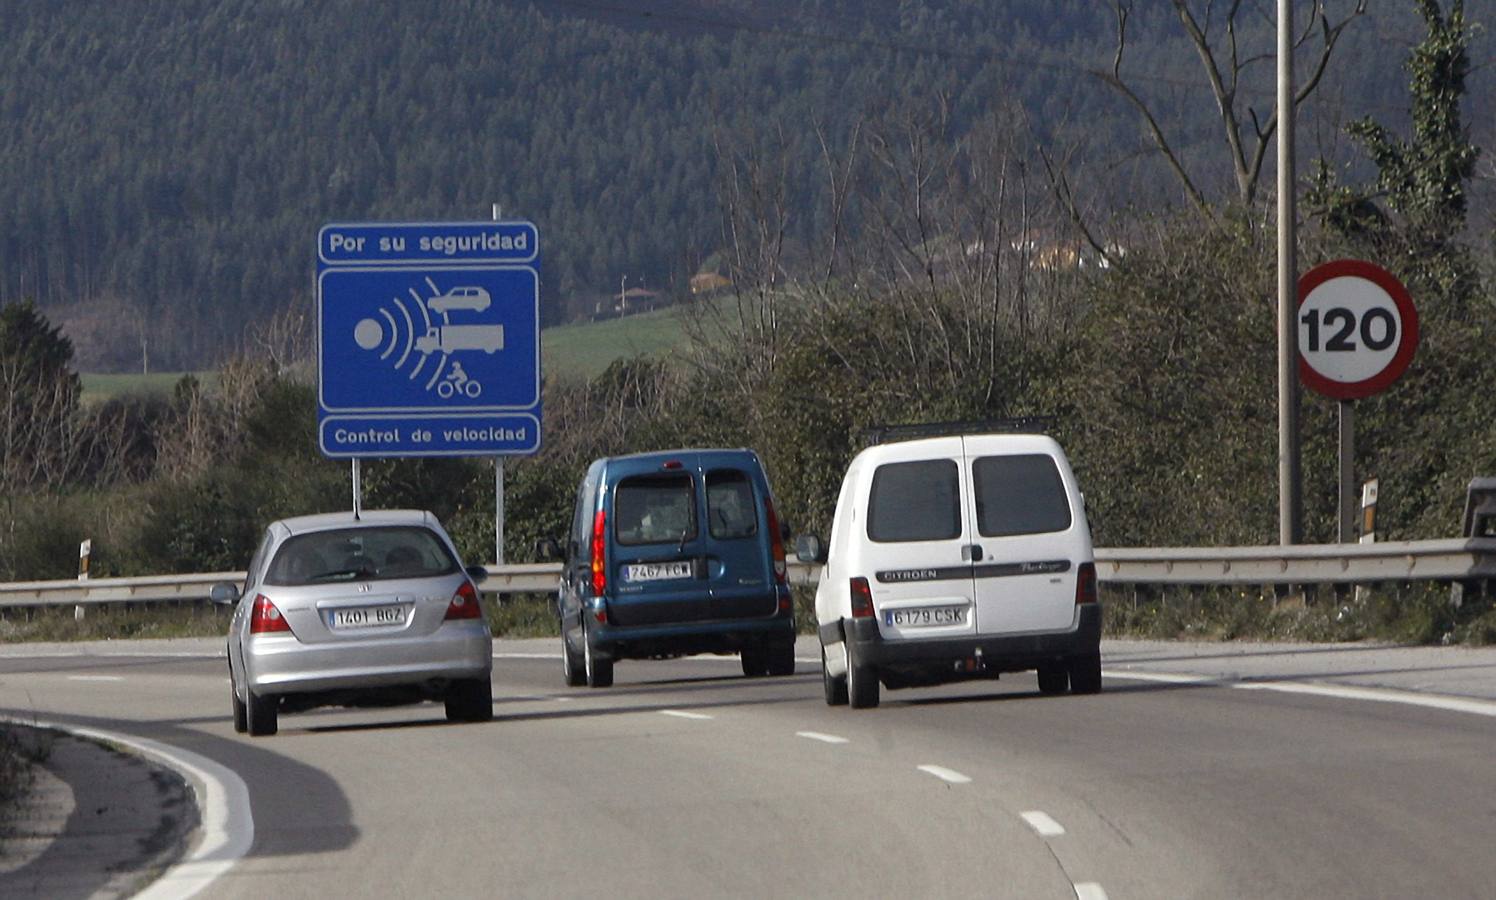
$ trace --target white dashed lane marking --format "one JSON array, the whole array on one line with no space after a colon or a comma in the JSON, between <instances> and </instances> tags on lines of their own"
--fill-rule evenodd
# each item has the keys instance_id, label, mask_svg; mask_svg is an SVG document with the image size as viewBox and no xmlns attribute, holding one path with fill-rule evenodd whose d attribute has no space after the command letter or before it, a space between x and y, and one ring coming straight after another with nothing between
<instances>
[{"instance_id":1,"label":"white dashed lane marking","mask_svg":"<svg viewBox=\"0 0 1496 900\"><path fill-rule=\"evenodd\" d=\"M121 682L125 679L120 676L96 676L75 675L68 676L68 680L82 682Z\"/></svg>"},{"instance_id":2,"label":"white dashed lane marking","mask_svg":"<svg viewBox=\"0 0 1496 900\"><path fill-rule=\"evenodd\" d=\"M660 713L664 715L686 719L697 720L709 720L714 718L712 715L676 710L661 710Z\"/></svg>"},{"instance_id":3,"label":"white dashed lane marking","mask_svg":"<svg viewBox=\"0 0 1496 900\"><path fill-rule=\"evenodd\" d=\"M848 739L839 736L816 732L806 731L800 731L795 734L800 737L829 744L845 744L849 742Z\"/></svg>"},{"instance_id":4,"label":"white dashed lane marking","mask_svg":"<svg viewBox=\"0 0 1496 900\"><path fill-rule=\"evenodd\" d=\"M1078 883L1073 885L1076 894L1077 900L1108 900L1108 896L1100 884L1092 882Z\"/></svg>"},{"instance_id":5,"label":"white dashed lane marking","mask_svg":"<svg viewBox=\"0 0 1496 900\"><path fill-rule=\"evenodd\" d=\"M1027 811L1020 814L1024 821L1042 837L1056 837L1064 835L1066 831L1059 823L1047 814L1041 811Z\"/></svg>"},{"instance_id":6,"label":"white dashed lane marking","mask_svg":"<svg viewBox=\"0 0 1496 900\"><path fill-rule=\"evenodd\" d=\"M952 784L963 784L971 782L971 778L957 771L937 765L919 765L917 769Z\"/></svg>"}]
</instances>

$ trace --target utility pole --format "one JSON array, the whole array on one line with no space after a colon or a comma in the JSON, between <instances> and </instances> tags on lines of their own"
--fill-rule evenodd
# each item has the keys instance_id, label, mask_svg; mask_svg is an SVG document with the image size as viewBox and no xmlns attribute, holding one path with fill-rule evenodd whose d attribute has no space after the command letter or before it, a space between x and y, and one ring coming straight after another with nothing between
<instances>
[{"instance_id":1,"label":"utility pole","mask_svg":"<svg viewBox=\"0 0 1496 900\"><path fill-rule=\"evenodd\" d=\"M1302 538L1302 515L1299 424L1298 352L1297 347L1296 202L1294 143L1293 0L1278 0L1277 44L1278 172L1278 370L1280 545L1298 544Z\"/></svg>"}]
</instances>

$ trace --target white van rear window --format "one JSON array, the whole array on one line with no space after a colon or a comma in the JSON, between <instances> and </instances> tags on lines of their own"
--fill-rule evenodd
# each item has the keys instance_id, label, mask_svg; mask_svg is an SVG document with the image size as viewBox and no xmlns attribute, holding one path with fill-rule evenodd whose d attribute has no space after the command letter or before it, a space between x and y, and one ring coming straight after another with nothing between
<instances>
[{"instance_id":1,"label":"white van rear window","mask_svg":"<svg viewBox=\"0 0 1496 900\"><path fill-rule=\"evenodd\" d=\"M994 537L1055 532L1070 529L1072 518L1068 496L1053 457L1043 454L980 457L972 463L978 530L982 537Z\"/></svg>"},{"instance_id":2,"label":"white van rear window","mask_svg":"<svg viewBox=\"0 0 1496 900\"><path fill-rule=\"evenodd\" d=\"M959 537L962 532L958 466L954 460L939 459L885 464L878 467L873 476L868 514L868 537L875 542L897 542L947 540Z\"/></svg>"}]
</instances>

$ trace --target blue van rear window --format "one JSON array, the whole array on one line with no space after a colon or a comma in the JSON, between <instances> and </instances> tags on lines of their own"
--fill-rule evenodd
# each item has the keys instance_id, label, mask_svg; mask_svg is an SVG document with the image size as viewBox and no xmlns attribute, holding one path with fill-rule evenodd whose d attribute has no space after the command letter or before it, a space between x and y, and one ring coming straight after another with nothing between
<instances>
[{"instance_id":1,"label":"blue van rear window","mask_svg":"<svg viewBox=\"0 0 1496 900\"><path fill-rule=\"evenodd\" d=\"M734 469L724 469L709 472L706 477L707 509L709 524L709 534L715 539L735 539L751 537L757 533L758 518L752 483L747 473Z\"/></svg>"},{"instance_id":2,"label":"blue van rear window","mask_svg":"<svg viewBox=\"0 0 1496 900\"><path fill-rule=\"evenodd\" d=\"M619 544L630 545L661 543L681 543L694 539L697 533L694 481L687 472L630 477L620 482L616 490L614 502L615 536Z\"/></svg>"}]
</instances>

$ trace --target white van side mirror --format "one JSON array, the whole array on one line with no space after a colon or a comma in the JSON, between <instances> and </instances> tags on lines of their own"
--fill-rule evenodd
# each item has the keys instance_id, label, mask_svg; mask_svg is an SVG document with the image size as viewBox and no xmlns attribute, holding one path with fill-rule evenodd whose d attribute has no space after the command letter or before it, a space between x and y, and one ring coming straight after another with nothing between
<instances>
[{"instance_id":1,"label":"white van side mirror","mask_svg":"<svg viewBox=\"0 0 1496 900\"><path fill-rule=\"evenodd\" d=\"M817 563L824 564L827 560L827 549L816 535L800 535L795 542L795 554L798 560L805 563Z\"/></svg>"}]
</instances>

